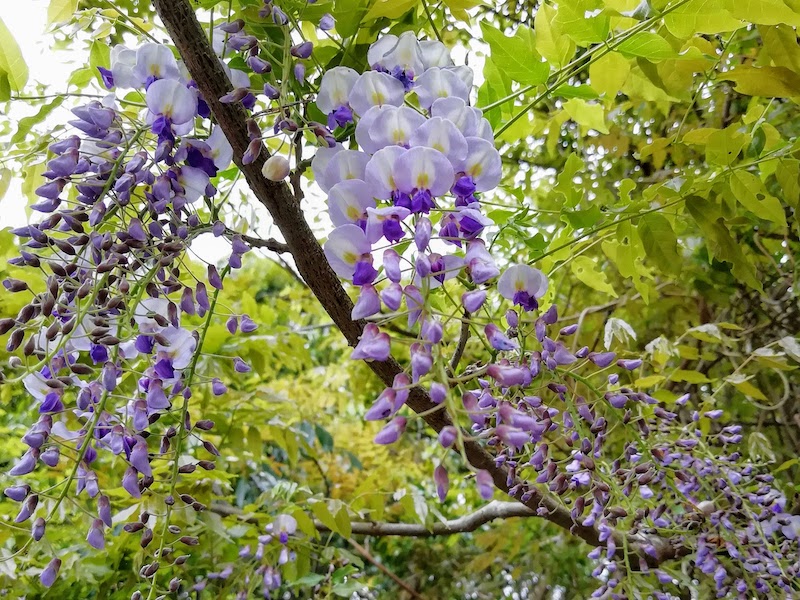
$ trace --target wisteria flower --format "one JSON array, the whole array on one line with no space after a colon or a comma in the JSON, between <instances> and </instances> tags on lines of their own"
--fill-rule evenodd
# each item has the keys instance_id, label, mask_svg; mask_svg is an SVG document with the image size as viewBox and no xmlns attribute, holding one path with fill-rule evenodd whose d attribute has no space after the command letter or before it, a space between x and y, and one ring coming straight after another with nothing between
<instances>
[{"instance_id":1,"label":"wisteria flower","mask_svg":"<svg viewBox=\"0 0 800 600\"><path fill-rule=\"evenodd\" d=\"M528 311L538 309L538 300L546 293L548 286L548 281L545 275L540 271L524 264L519 264L509 267L500 277L497 284L498 292L505 298L520 306L524 310Z\"/></svg>"},{"instance_id":2,"label":"wisteria flower","mask_svg":"<svg viewBox=\"0 0 800 600\"><path fill-rule=\"evenodd\" d=\"M437 40L427 40L419 42L419 46L422 57L423 67L424 70L436 67L446 67L451 66L453 62L448 49L443 43Z\"/></svg>"},{"instance_id":3,"label":"wisteria flower","mask_svg":"<svg viewBox=\"0 0 800 600\"><path fill-rule=\"evenodd\" d=\"M492 143L478 137L469 137L465 139L468 147L464 160L455 163L455 169L463 177L468 177L474 191L481 192L491 190L499 184L502 173L501 156Z\"/></svg>"},{"instance_id":4,"label":"wisteria flower","mask_svg":"<svg viewBox=\"0 0 800 600\"><path fill-rule=\"evenodd\" d=\"M407 194L410 198L410 211L428 213L434 206L433 198L447 193L452 185L454 177L454 170L446 156L437 150L425 147L416 147L409 150L397 159L394 166L394 180L398 186L400 192Z\"/></svg>"},{"instance_id":5,"label":"wisteria flower","mask_svg":"<svg viewBox=\"0 0 800 600\"><path fill-rule=\"evenodd\" d=\"M354 150L342 150L333 154L322 172L316 173L317 182L326 193L337 183L351 179L355 179L364 180L366 166L370 159L369 154Z\"/></svg>"},{"instance_id":6,"label":"wisteria flower","mask_svg":"<svg viewBox=\"0 0 800 600\"><path fill-rule=\"evenodd\" d=\"M427 69L416 81L415 89L421 106L426 109L430 109L434 101L439 98L458 97L468 103L469 97L469 88L456 72L447 68L434 68Z\"/></svg>"},{"instance_id":7,"label":"wisteria flower","mask_svg":"<svg viewBox=\"0 0 800 600\"><path fill-rule=\"evenodd\" d=\"M357 72L349 67L333 67L324 73L316 100L317 107L328 116L328 126L332 129L336 126L343 126L353 120L353 112L349 104L349 96L359 76Z\"/></svg>"},{"instance_id":8,"label":"wisteria flower","mask_svg":"<svg viewBox=\"0 0 800 600\"><path fill-rule=\"evenodd\" d=\"M324 253L334 271L343 279L352 280L355 285L362 285L372 282L377 274L372 265L371 246L363 230L355 224L345 224L333 230L329 236L324 246Z\"/></svg>"},{"instance_id":9,"label":"wisteria flower","mask_svg":"<svg viewBox=\"0 0 800 600\"><path fill-rule=\"evenodd\" d=\"M371 71L362 74L355 83L348 98L350 106L358 115L364 115L371 107L388 105L395 106L400 106L404 103L405 92L403 84L393 77L383 72Z\"/></svg>"},{"instance_id":10,"label":"wisteria flower","mask_svg":"<svg viewBox=\"0 0 800 600\"><path fill-rule=\"evenodd\" d=\"M133 74L138 78L139 82L147 88L150 84L157 80L164 79L172 79L176 80L180 78L180 73L176 59L169 48L163 45L154 43L148 43L140 46L136 52L136 63L132 70Z\"/></svg>"},{"instance_id":11,"label":"wisteria flower","mask_svg":"<svg viewBox=\"0 0 800 600\"><path fill-rule=\"evenodd\" d=\"M355 224L366 230L367 222L367 210L376 206L375 200L370 187L366 182L358 179L349 179L338 183L331 188L328 193L328 208L331 221L336 227L347 224Z\"/></svg>"},{"instance_id":12,"label":"wisteria flower","mask_svg":"<svg viewBox=\"0 0 800 600\"><path fill-rule=\"evenodd\" d=\"M395 107L389 106L380 111L370 125L369 130L369 137L375 150L393 145L408 146L418 130L426 125L429 121L425 117L415 110L406 106ZM415 145L426 145L424 144L411 144Z\"/></svg>"},{"instance_id":13,"label":"wisteria flower","mask_svg":"<svg viewBox=\"0 0 800 600\"><path fill-rule=\"evenodd\" d=\"M365 168L365 179L373 196L380 199L396 199L400 193L396 183L394 173L395 169L395 165L399 157L406 153L406 149L399 146L388 146L377 151L370 159Z\"/></svg>"},{"instance_id":14,"label":"wisteria flower","mask_svg":"<svg viewBox=\"0 0 800 600\"><path fill-rule=\"evenodd\" d=\"M377 325L370 323L365 326L363 333L359 342L351 354L351 359L372 360L381 362L388 360L390 353L390 338L387 334L380 331Z\"/></svg>"},{"instance_id":15,"label":"wisteria flower","mask_svg":"<svg viewBox=\"0 0 800 600\"><path fill-rule=\"evenodd\" d=\"M401 222L411 213L408 209L401 206L392 206L394 207L374 208L367 208L368 217L366 228L367 239L372 243L378 242L383 236L388 242L396 242L400 240L405 236L405 232L402 227Z\"/></svg>"},{"instance_id":16,"label":"wisteria flower","mask_svg":"<svg viewBox=\"0 0 800 600\"><path fill-rule=\"evenodd\" d=\"M197 110L197 97L194 92L178 81L170 79L161 79L151 84L146 93L145 100L148 108L155 116L152 126L153 132L162 137L172 137L172 125L181 125L189 122L195 117Z\"/></svg>"},{"instance_id":17,"label":"wisteria flower","mask_svg":"<svg viewBox=\"0 0 800 600\"><path fill-rule=\"evenodd\" d=\"M446 156L452 164L459 164L467 157L467 141L455 125L450 121L441 117L431 117L415 129L410 138L410 147L423 146L437 150Z\"/></svg>"}]
</instances>

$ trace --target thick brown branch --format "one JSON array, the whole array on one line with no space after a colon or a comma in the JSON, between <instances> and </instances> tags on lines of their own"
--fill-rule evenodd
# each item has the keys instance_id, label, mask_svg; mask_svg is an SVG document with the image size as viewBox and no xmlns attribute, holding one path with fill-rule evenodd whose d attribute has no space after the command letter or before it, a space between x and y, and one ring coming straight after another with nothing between
<instances>
[{"instance_id":1,"label":"thick brown branch","mask_svg":"<svg viewBox=\"0 0 800 600\"><path fill-rule=\"evenodd\" d=\"M301 275L352 347L356 345L366 322L351 320L352 303L329 264L288 184L265 179L260 172L269 154L265 147L254 162L244 165L241 159L250 141L246 124L247 115L239 104L222 104L218 99L231 90L232 86L211 46L188 0L153 0L156 9L203 97L232 147L234 159L255 196L267 209L283 236ZM536 487L525 504L533 510L541 508L544 518L595 546L602 545L597 529L575 521L559 499ZM476 441L466 441L464 447L466 458L474 468L489 471L498 490L508 493L507 468L496 465L493 457ZM413 411L424 414L425 421L437 432L452 422L447 411L437 410L426 391L418 387L411 390L407 403ZM387 385L391 385L395 376L403 371L395 359L382 362L369 362L370 369ZM653 564L675 557L679 550L667 540L659 538L649 541L655 545L658 558L648 560ZM641 539L628 539L628 548L644 557ZM618 547L623 547L624 541L621 534L616 534Z\"/></svg>"},{"instance_id":2,"label":"thick brown branch","mask_svg":"<svg viewBox=\"0 0 800 600\"><path fill-rule=\"evenodd\" d=\"M519 502L507 502L493 501L479 509L462 517L456 519L435 523L428 527L422 524L410 523L375 522L351 522L351 531L353 535L363 535L379 537L395 536L400 537L427 537L442 536L473 532L483 525L497 519L504 519L516 517L531 517L536 516L534 511ZM236 516L247 522L256 522L255 518L247 515L238 508L219 502L215 502L211 504L210 510L223 516ZM316 519L314 523L317 530L321 532L331 532L330 528Z\"/></svg>"}]
</instances>

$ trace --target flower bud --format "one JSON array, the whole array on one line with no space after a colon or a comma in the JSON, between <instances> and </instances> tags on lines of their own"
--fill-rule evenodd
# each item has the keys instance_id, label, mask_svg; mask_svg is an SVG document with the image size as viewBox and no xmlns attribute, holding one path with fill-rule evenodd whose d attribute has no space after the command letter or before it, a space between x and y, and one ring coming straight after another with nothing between
<instances>
[{"instance_id":1,"label":"flower bud","mask_svg":"<svg viewBox=\"0 0 800 600\"><path fill-rule=\"evenodd\" d=\"M280 155L273 155L265 162L262 168L262 174L267 180L278 182L284 180L289 174L290 168L289 161L284 157Z\"/></svg>"}]
</instances>

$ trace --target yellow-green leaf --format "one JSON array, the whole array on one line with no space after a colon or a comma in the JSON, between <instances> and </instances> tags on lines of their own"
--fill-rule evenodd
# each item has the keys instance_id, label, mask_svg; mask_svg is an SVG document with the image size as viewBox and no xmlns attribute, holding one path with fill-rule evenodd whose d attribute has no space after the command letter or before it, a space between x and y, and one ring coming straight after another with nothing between
<instances>
[{"instance_id":1,"label":"yellow-green leaf","mask_svg":"<svg viewBox=\"0 0 800 600\"><path fill-rule=\"evenodd\" d=\"M28 69L19 47L16 41L1 18L0 19L0 72L6 73L10 87L17 91L21 91L27 82L28 78Z\"/></svg>"},{"instance_id":2,"label":"yellow-green leaf","mask_svg":"<svg viewBox=\"0 0 800 600\"><path fill-rule=\"evenodd\" d=\"M630 72L630 61L618 53L611 52L605 55L590 65L589 71L591 86L598 94L605 94L608 98L613 99L622 88Z\"/></svg>"},{"instance_id":3,"label":"yellow-green leaf","mask_svg":"<svg viewBox=\"0 0 800 600\"><path fill-rule=\"evenodd\" d=\"M785 67L757 67L742 65L719 75L719 79L730 81L734 83L737 92L745 95L767 97L791 97L800 96L800 75Z\"/></svg>"},{"instance_id":4,"label":"yellow-green leaf","mask_svg":"<svg viewBox=\"0 0 800 600\"><path fill-rule=\"evenodd\" d=\"M640 32L626 39L616 48L618 52L630 57L641 57L650 60L665 60L679 56L666 39L652 32Z\"/></svg>"},{"instance_id":5,"label":"yellow-green leaf","mask_svg":"<svg viewBox=\"0 0 800 600\"><path fill-rule=\"evenodd\" d=\"M536 34L536 49L548 62L559 68L567 64L575 54L576 47L573 41L561 31L556 28L553 22L557 11L550 5L542 3L537 10L534 21L534 26Z\"/></svg>"},{"instance_id":6,"label":"yellow-green leaf","mask_svg":"<svg viewBox=\"0 0 800 600\"><path fill-rule=\"evenodd\" d=\"M608 37L610 22L609 15L602 13L587 18L587 9L585 3L573 0L569 2L560 2L554 21L555 26L562 31L580 46L586 46L590 44L604 41Z\"/></svg>"},{"instance_id":7,"label":"yellow-green leaf","mask_svg":"<svg viewBox=\"0 0 800 600\"><path fill-rule=\"evenodd\" d=\"M419 4L419 0L376 0L365 16L363 20L373 20L384 17L392 19L399 18L411 9Z\"/></svg>"},{"instance_id":8,"label":"yellow-green leaf","mask_svg":"<svg viewBox=\"0 0 800 600\"><path fill-rule=\"evenodd\" d=\"M792 10L781 0L723 0L724 8L728 10L733 17L749 22L764 25L772 25L785 24L795 26L800 25L800 15Z\"/></svg>"},{"instance_id":9,"label":"yellow-green leaf","mask_svg":"<svg viewBox=\"0 0 800 600\"><path fill-rule=\"evenodd\" d=\"M715 132L709 136L706 146L706 159L711 163L723 166L728 166L735 160L748 141L748 136L738 131L734 126Z\"/></svg>"},{"instance_id":10,"label":"yellow-green leaf","mask_svg":"<svg viewBox=\"0 0 800 600\"><path fill-rule=\"evenodd\" d=\"M13 175L12 171L6 168L2 168L0 171L0 200L2 200L10 185Z\"/></svg>"},{"instance_id":11,"label":"yellow-green leaf","mask_svg":"<svg viewBox=\"0 0 800 600\"><path fill-rule=\"evenodd\" d=\"M767 401L767 397L754 385L747 380L732 382L735 388L747 396L756 400Z\"/></svg>"},{"instance_id":12,"label":"yellow-green leaf","mask_svg":"<svg viewBox=\"0 0 800 600\"><path fill-rule=\"evenodd\" d=\"M582 99L574 98L566 102L564 106L565 111L569 114L571 119L575 121L585 129L593 129L602 133L610 133L605 121L605 111L602 105L595 103L589 103Z\"/></svg>"},{"instance_id":13,"label":"yellow-green leaf","mask_svg":"<svg viewBox=\"0 0 800 600\"><path fill-rule=\"evenodd\" d=\"M800 47L798 44L797 33L793 28L786 25L770 26L762 26L758 26L758 30L764 43L764 46L769 57L775 65L787 68L797 73L800 73Z\"/></svg>"},{"instance_id":14,"label":"yellow-green leaf","mask_svg":"<svg viewBox=\"0 0 800 600\"><path fill-rule=\"evenodd\" d=\"M707 383L711 381L705 375L697 371L678 369L669 375L669 379L673 381L680 381L694 384Z\"/></svg>"},{"instance_id":15,"label":"yellow-green leaf","mask_svg":"<svg viewBox=\"0 0 800 600\"><path fill-rule=\"evenodd\" d=\"M634 381L634 386L640 388L649 388L660 383L665 380L665 377L661 375L651 375L651 376L640 378Z\"/></svg>"},{"instance_id":16,"label":"yellow-green leaf","mask_svg":"<svg viewBox=\"0 0 800 600\"><path fill-rule=\"evenodd\" d=\"M47 12L47 21L48 25L63 23L67 21L73 16L77 9L79 0L50 0Z\"/></svg>"},{"instance_id":17,"label":"yellow-green leaf","mask_svg":"<svg viewBox=\"0 0 800 600\"><path fill-rule=\"evenodd\" d=\"M683 39L687 38L696 33L706 33L710 34L736 30L744 25L739 19L733 18L723 6L725 0L691 0L664 16L664 21L667 28L674 36Z\"/></svg>"},{"instance_id":18,"label":"yellow-green leaf","mask_svg":"<svg viewBox=\"0 0 800 600\"><path fill-rule=\"evenodd\" d=\"M595 260L587 256L579 256L571 262L571 270L579 280L588 286L596 290L607 294L613 297L617 297L617 294L608 281L605 272L599 270Z\"/></svg>"},{"instance_id":19,"label":"yellow-green leaf","mask_svg":"<svg viewBox=\"0 0 800 600\"><path fill-rule=\"evenodd\" d=\"M686 144L700 145L704 145L708 143L710 137L717 132L722 130L715 128L699 128L690 131L685 134L682 139L682 142Z\"/></svg>"}]
</instances>

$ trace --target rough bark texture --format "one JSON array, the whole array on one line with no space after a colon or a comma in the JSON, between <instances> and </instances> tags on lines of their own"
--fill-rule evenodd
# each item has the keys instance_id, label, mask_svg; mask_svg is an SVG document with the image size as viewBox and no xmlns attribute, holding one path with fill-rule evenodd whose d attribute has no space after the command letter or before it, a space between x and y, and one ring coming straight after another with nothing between
<instances>
[{"instance_id":1,"label":"rough bark texture","mask_svg":"<svg viewBox=\"0 0 800 600\"><path fill-rule=\"evenodd\" d=\"M234 161L240 169L255 197L266 207L283 236L300 274L352 347L356 345L365 325L365 321L353 321L350 317L352 302L328 263L289 185L284 182L273 182L262 177L261 168L269 155L265 147L254 162L244 166L242 157L250 142L246 125L247 116L240 104L222 104L218 99L230 91L232 87L209 43L188 0L153 0L153 4L165 25L187 68L233 149ZM547 511L544 518L594 546L603 545L595 528L576 523L557 499L548 493L537 489L525 506L534 510L543 506ZM507 468L496 466L493 457L477 442L465 442L465 455L473 467L489 471L497 488L507 493ZM437 432L452 422L445 410L430 411L436 407L424 389L414 387L406 404L417 413L427 413L423 418ZM394 377L403 370L395 359L382 362L369 362L370 369L387 385L391 385ZM656 564L680 554L680 549L661 537L647 540L656 547L658 558L646 557L649 563ZM628 538L628 548L642 557L641 538ZM616 534L618 539L617 547L622 548L624 543L620 534Z\"/></svg>"}]
</instances>

